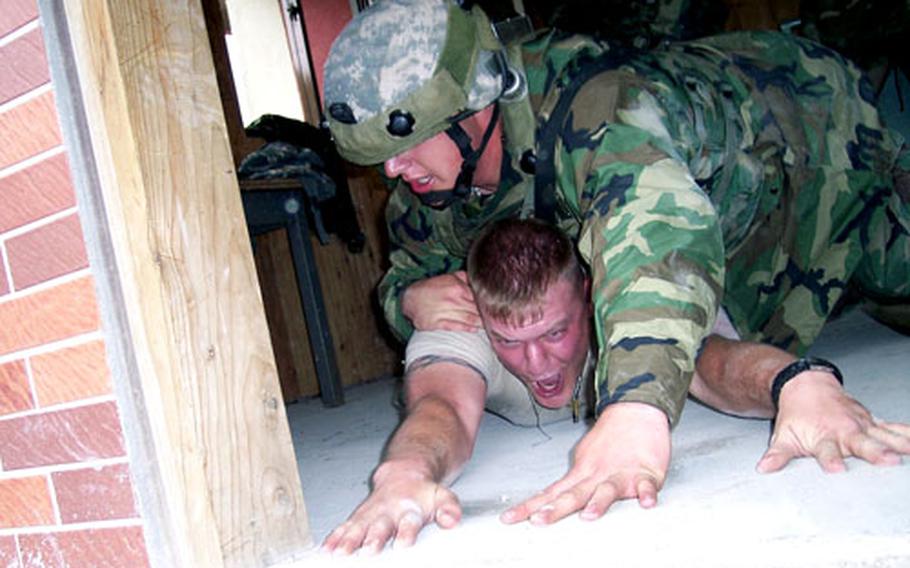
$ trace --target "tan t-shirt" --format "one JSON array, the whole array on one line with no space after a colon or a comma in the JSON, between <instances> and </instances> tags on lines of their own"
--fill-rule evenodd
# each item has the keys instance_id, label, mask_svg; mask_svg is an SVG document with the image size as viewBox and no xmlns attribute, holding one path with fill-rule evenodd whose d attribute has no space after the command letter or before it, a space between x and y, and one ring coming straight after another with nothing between
<instances>
[{"instance_id":1,"label":"tan t-shirt","mask_svg":"<svg viewBox=\"0 0 910 568\"><path fill-rule=\"evenodd\" d=\"M537 426L573 417L571 405L558 409L549 409L538 404L525 384L506 369L498 359L483 329L476 332L432 331L415 331L407 345L405 364L406 371L417 361L428 357L437 361L446 361L461 364L474 370L483 378L487 385L485 408L513 423L522 426ZM579 398L582 418L590 414L593 407L593 355L590 350L582 374L583 382ZM735 340L740 339L724 309L720 309L711 333Z\"/></svg>"},{"instance_id":2,"label":"tan t-shirt","mask_svg":"<svg viewBox=\"0 0 910 568\"><path fill-rule=\"evenodd\" d=\"M517 425L524 426L536 426L570 418L573 416L571 405L557 409L549 409L538 404L524 383L504 367L497 357L485 332L480 330L476 332L431 331L416 331L409 341L406 351L405 367L406 373L414 363L428 357L435 361L443 361L461 364L476 371L486 382L487 389L485 409ZM582 418L587 410L590 390L589 384L593 375L593 358L590 352L582 376L584 382L580 391L580 405Z\"/></svg>"}]
</instances>

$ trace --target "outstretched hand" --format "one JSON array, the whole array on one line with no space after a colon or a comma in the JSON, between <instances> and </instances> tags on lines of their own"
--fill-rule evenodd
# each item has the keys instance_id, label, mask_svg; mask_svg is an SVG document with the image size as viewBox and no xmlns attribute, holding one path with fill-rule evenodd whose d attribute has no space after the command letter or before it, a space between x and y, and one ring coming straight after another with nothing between
<instances>
[{"instance_id":1,"label":"outstretched hand","mask_svg":"<svg viewBox=\"0 0 910 568\"><path fill-rule=\"evenodd\" d=\"M910 425L879 421L861 404L847 394L833 376L823 371L808 370L786 385L781 394L779 409L768 449L757 465L757 471L764 473L778 471L796 457L814 457L825 472L840 472L846 470L845 457L856 457L877 465L895 465L901 463L901 454L910 454Z\"/></svg>"},{"instance_id":2,"label":"outstretched hand","mask_svg":"<svg viewBox=\"0 0 910 568\"><path fill-rule=\"evenodd\" d=\"M326 538L322 546L324 550L341 554L350 554L361 548L369 554L379 553L388 543L394 541L395 546L409 546L414 543L420 530L432 521L443 528L452 528L460 521L462 510L456 495L446 487L414 473L383 475L381 468L374 477L375 487L370 495L345 522L333 530Z\"/></svg>"},{"instance_id":3,"label":"outstretched hand","mask_svg":"<svg viewBox=\"0 0 910 568\"><path fill-rule=\"evenodd\" d=\"M470 332L477 330L483 325L464 271L436 276L416 282L408 287L402 297L402 312L411 322L416 330L431 331L440 330Z\"/></svg>"},{"instance_id":4,"label":"outstretched hand","mask_svg":"<svg viewBox=\"0 0 910 568\"><path fill-rule=\"evenodd\" d=\"M504 512L501 516L502 521L509 524L528 520L533 524L551 524L579 510L581 519L593 520L601 517L612 504L620 500L637 498L643 508L653 507L657 501L657 494L664 482L670 459L670 431L666 415L655 407L640 403L616 403L607 407L597 420L593 428L581 439L574 452L572 467L566 475L539 494Z\"/></svg>"}]
</instances>

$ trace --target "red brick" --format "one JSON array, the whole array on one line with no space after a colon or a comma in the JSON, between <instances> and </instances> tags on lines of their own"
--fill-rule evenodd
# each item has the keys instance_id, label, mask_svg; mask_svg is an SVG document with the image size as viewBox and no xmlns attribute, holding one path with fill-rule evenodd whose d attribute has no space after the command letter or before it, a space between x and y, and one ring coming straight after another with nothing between
<instances>
[{"instance_id":1,"label":"red brick","mask_svg":"<svg viewBox=\"0 0 910 568\"><path fill-rule=\"evenodd\" d=\"M49 69L40 27L35 29L0 48L0 103L5 103L36 88L49 82Z\"/></svg>"},{"instance_id":2,"label":"red brick","mask_svg":"<svg viewBox=\"0 0 910 568\"><path fill-rule=\"evenodd\" d=\"M0 565L4 568L20 568L16 543L14 537L0 537Z\"/></svg>"},{"instance_id":3,"label":"red brick","mask_svg":"<svg viewBox=\"0 0 910 568\"><path fill-rule=\"evenodd\" d=\"M41 406L46 406L108 394L112 391L110 372L106 362L104 344L101 340L32 357L30 361L37 403Z\"/></svg>"},{"instance_id":4,"label":"red brick","mask_svg":"<svg viewBox=\"0 0 910 568\"><path fill-rule=\"evenodd\" d=\"M128 466L124 464L106 467L99 470L87 469L54 473L52 477L61 519L64 524L94 521L133 518L137 516Z\"/></svg>"},{"instance_id":5,"label":"red brick","mask_svg":"<svg viewBox=\"0 0 910 568\"><path fill-rule=\"evenodd\" d=\"M79 216L75 213L6 241L7 252L14 288L18 290L88 267L88 263Z\"/></svg>"},{"instance_id":6,"label":"red brick","mask_svg":"<svg viewBox=\"0 0 910 568\"><path fill-rule=\"evenodd\" d=\"M0 169L16 163L60 145L62 140L57 116L53 91L48 91L42 95L16 106L0 114L0 130L4 137L4 143L0 145Z\"/></svg>"},{"instance_id":7,"label":"red brick","mask_svg":"<svg viewBox=\"0 0 910 568\"><path fill-rule=\"evenodd\" d=\"M0 439L3 443L0 447L0 461L5 471L49 465L86 462L90 460L120 457L124 456L124 446L119 418L113 401L88 406L19 417L0 421Z\"/></svg>"},{"instance_id":8,"label":"red brick","mask_svg":"<svg viewBox=\"0 0 910 568\"><path fill-rule=\"evenodd\" d=\"M45 344L58 340L99 329L100 320L91 277L86 277L52 287L43 291L0 303L0 354Z\"/></svg>"},{"instance_id":9,"label":"red brick","mask_svg":"<svg viewBox=\"0 0 910 568\"><path fill-rule=\"evenodd\" d=\"M123 528L95 529L19 536L23 568L142 568L150 566L141 527L121 527Z\"/></svg>"},{"instance_id":10,"label":"red brick","mask_svg":"<svg viewBox=\"0 0 910 568\"><path fill-rule=\"evenodd\" d=\"M37 4L36 0L3 0L0 12L0 37L4 36L27 23L38 18Z\"/></svg>"},{"instance_id":11,"label":"red brick","mask_svg":"<svg viewBox=\"0 0 910 568\"><path fill-rule=\"evenodd\" d=\"M0 415L30 409L34 407L32 396L30 392L27 373L23 361L15 361L0 365Z\"/></svg>"},{"instance_id":12,"label":"red brick","mask_svg":"<svg viewBox=\"0 0 910 568\"><path fill-rule=\"evenodd\" d=\"M0 528L11 528L53 525L55 521L47 480L43 475L30 477L0 480Z\"/></svg>"},{"instance_id":13,"label":"red brick","mask_svg":"<svg viewBox=\"0 0 910 568\"><path fill-rule=\"evenodd\" d=\"M5 263L5 255L3 252L2 247L0 247L0 297L10 292L6 276Z\"/></svg>"},{"instance_id":14,"label":"red brick","mask_svg":"<svg viewBox=\"0 0 910 568\"><path fill-rule=\"evenodd\" d=\"M0 178L0 203L4 203L0 210L0 233L40 219L49 215L76 206L75 195L67 159L63 153L44 160L16 173Z\"/></svg>"}]
</instances>

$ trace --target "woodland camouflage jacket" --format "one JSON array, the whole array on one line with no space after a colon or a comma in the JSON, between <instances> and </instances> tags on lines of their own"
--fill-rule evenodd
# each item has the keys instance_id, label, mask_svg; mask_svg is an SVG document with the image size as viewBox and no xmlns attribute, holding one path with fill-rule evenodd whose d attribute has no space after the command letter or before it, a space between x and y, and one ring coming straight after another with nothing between
<instances>
[{"instance_id":1,"label":"woodland camouflage jacket","mask_svg":"<svg viewBox=\"0 0 910 568\"><path fill-rule=\"evenodd\" d=\"M575 239L591 271L599 357L596 373L597 411L618 400L645 402L663 409L674 425L681 413L699 347L712 327L717 309L723 304L743 338L764 340L798 353L809 347L862 259L881 247L887 209L895 203L889 174L900 142L880 124L871 89L858 70L827 48L787 35L770 32L746 32L675 44L647 53L617 55L615 68L588 78L572 100L567 118L559 126L553 159L558 224ZM473 236L492 219L534 214L534 180L521 166L533 150L539 167L549 158L539 136L570 77L610 51L585 37L549 33L510 50L511 60L522 59L530 97L502 103L506 149L501 186L495 194L458 203L442 211L423 206L404 184L395 189L387 209L392 265L379 287L386 318L401 338L413 331L400 312L400 292L419 279L461 269Z\"/></svg>"}]
</instances>

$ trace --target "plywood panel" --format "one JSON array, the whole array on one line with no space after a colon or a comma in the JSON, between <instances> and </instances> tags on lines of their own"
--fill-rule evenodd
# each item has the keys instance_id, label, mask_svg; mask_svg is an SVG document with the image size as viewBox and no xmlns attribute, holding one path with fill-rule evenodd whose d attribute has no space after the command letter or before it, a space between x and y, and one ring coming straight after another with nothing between
<instances>
[{"instance_id":1,"label":"plywood panel","mask_svg":"<svg viewBox=\"0 0 910 568\"><path fill-rule=\"evenodd\" d=\"M778 30L781 24L799 17L799 0L725 0L728 10L728 16L725 28L730 31L765 29Z\"/></svg>"},{"instance_id":2,"label":"plywood panel","mask_svg":"<svg viewBox=\"0 0 910 568\"><path fill-rule=\"evenodd\" d=\"M388 252L383 221L383 210L389 194L373 169L348 167L350 189L360 223L366 237L366 248L360 253L354 254L347 252L343 244L336 240L324 247L314 244L316 256L325 295L325 302L336 350L336 356L343 383L349 385L400 372L401 347L390 335L378 306L375 288L384 272Z\"/></svg>"}]
</instances>

